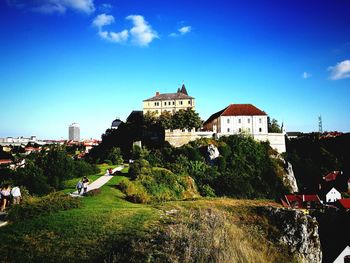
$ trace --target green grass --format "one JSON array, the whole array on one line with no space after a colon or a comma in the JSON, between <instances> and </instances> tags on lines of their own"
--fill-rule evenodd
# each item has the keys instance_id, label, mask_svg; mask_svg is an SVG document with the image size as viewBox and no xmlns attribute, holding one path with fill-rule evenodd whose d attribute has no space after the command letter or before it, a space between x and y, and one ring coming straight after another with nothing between
<instances>
[{"instance_id":1,"label":"green grass","mask_svg":"<svg viewBox=\"0 0 350 263\"><path fill-rule=\"evenodd\" d=\"M158 210L149 206L133 204L122 199L124 195L114 186L121 180L126 178L122 176L116 176L101 188L101 194L94 197L85 197L82 199L83 207L66 211L62 211L40 217L13 223L1 229L0 236L0 240L6 240L0 248L1 261L8 262L90 262L94 260L100 260L108 256L106 254L110 245L110 240L129 232L133 235L142 235L149 225L154 223L158 218L160 214Z\"/></svg>"},{"instance_id":2,"label":"green grass","mask_svg":"<svg viewBox=\"0 0 350 263\"><path fill-rule=\"evenodd\" d=\"M123 180L130 180L126 177L128 170L128 166L121 171L121 175L115 176L101 188L101 194L90 197L83 197L81 207L65 211L60 211L13 223L0 229L0 238L3 242L0 247L0 262L105 262L111 262L121 250L124 255L124 259L128 259L139 252L144 262L153 251L153 241L161 238L163 234L174 233L168 237L177 239L181 248L183 236L187 235L187 239L192 242L194 248L201 245L197 241L204 240L196 236L203 230L198 231L191 226L203 222L192 217L198 209L203 211L202 216L206 220L207 213L215 209L227 214L227 220L223 221L229 228L213 230L223 233L227 230L232 233L230 241L234 248L227 252L240 255L243 259L235 262L249 262L250 257L258 251L261 259L255 262L264 262L269 258L276 262L292 262L291 257L284 261L284 256L267 238L263 228L259 226L260 218L255 212L254 208L259 206L272 205L277 206L274 202L266 200L236 200L225 198L204 198L193 201L180 201L166 202L155 205L135 204L124 200L125 195L115 186ZM184 217L177 224L171 216L167 217L165 212L173 209L178 210ZM109 166L105 165L101 167L102 173L88 177L92 180L96 179L103 174ZM162 242L158 247L160 253L168 253ZM65 182L70 187L75 187L76 179ZM144 240L139 243L134 244L132 240ZM64 191L71 191L73 188L69 188ZM167 224L163 225L163 222L169 220ZM176 249L173 254L176 258Z\"/></svg>"}]
</instances>

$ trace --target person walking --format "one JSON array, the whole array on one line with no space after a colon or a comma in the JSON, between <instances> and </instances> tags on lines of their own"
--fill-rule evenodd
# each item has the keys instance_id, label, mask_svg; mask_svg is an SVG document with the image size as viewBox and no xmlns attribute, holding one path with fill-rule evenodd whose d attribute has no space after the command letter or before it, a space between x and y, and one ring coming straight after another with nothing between
<instances>
[{"instance_id":1,"label":"person walking","mask_svg":"<svg viewBox=\"0 0 350 263\"><path fill-rule=\"evenodd\" d=\"M7 206L8 206L10 199L11 188L10 185L6 184L5 184L1 190L1 195L2 199L1 197L2 202L1 207L1 211L4 211L6 207Z\"/></svg>"},{"instance_id":2,"label":"person walking","mask_svg":"<svg viewBox=\"0 0 350 263\"><path fill-rule=\"evenodd\" d=\"M21 196L21 192L19 187L17 186L16 186L12 188L11 193L11 194L13 198L13 204L16 205L14 204L19 204L20 202Z\"/></svg>"},{"instance_id":3,"label":"person walking","mask_svg":"<svg viewBox=\"0 0 350 263\"><path fill-rule=\"evenodd\" d=\"M84 190L83 193L84 195L87 191L87 188L89 183L89 179L85 176L84 176L82 181Z\"/></svg>"},{"instance_id":4,"label":"person walking","mask_svg":"<svg viewBox=\"0 0 350 263\"><path fill-rule=\"evenodd\" d=\"M78 194L80 195L83 187L83 183L82 180L79 180L76 186L77 190L78 190Z\"/></svg>"}]
</instances>

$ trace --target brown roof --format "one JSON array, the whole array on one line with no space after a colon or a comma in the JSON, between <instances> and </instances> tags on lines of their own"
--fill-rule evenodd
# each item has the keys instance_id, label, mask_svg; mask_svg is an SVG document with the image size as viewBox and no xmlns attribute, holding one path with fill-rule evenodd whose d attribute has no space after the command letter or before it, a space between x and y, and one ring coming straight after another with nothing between
<instances>
[{"instance_id":1,"label":"brown roof","mask_svg":"<svg viewBox=\"0 0 350 263\"><path fill-rule=\"evenodd\" d=\"M193 97L192 97L180 92L176 93L170 93L160 94L145 100L143 101L151 101L168 100L185 99L193 99Z\"/></svg>"},{"instance_id":2,"label":"brown roof","mask_svg":"<svg viewBox=\"0 0 350 263\"><path fill-rule=\"evenodd\" d=\"M262 111L253 105L251 104L230 104L230 105L222 110L215 113L210 116L207 121L204 122L204 124L208 123L217 118L220 116L249 116L264 115L268 115L263 111Z\"/></svg>"},{"instance_id":3,"label":"brown roof","mask_svg":"<svg viewBox=\"0 0 350 263\"><path fill-rule=\"evenodd\" d=\"M268 115L263 111L262 111L253 105L251 104L230 104L221 115L222 116L244 116L263 115Z\"/></svg>"}]
</instances>

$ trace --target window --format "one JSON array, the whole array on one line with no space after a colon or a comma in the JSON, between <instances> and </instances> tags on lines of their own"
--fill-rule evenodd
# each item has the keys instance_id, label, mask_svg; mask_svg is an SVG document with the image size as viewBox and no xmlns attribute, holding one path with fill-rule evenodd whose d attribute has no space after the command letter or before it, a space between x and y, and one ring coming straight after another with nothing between
<instances>
[{"instance_id":1,"label":"window","mask_svg":"<svg viewBox=\"0 0 350 263\"><path fill-rule=\"evenodd\" d=\"M241 119L238 119L238 123L240 124L241 123Z\"/></svg>"},{"instance_id":2,"label":"window","mask_svg":"<svg viewBox=\"0 0 350 263\"><path fill-rule=\"evenodd\" d=\"M172 105L175 105L175 101L174 102L173 100Z\"/></svg>"},{"instance_id":3,"label":"window","mask_svg":"<svg viewBox=\"0 0 350 263\"><path fill-rule=\"evenodd\" d=\"M250 123L250 119L248 118L247 122L248 120L248 123Z\"/></svg>"},{"instance_id":4,"label":"window","mask_svg":"<svg viewBox=\"0 0 350 263\"><path fill-rule=\"evenodd\" d=\"M191 100L190 101L189 99L188 104L191 105Z\"/></svg>"},{"instance_id":5,"label":"window","mask_svg":"<svg viewBox=\"0 0 350 263\"><path fill-rule=\"evenodd\" d=\"M262 119L260 117L259 119L259 123L261 124L262 123Z\"/></svg>"},{"instance_id":6,"label":"window","mask_svg":"<svg viewBox=\"0 0 350 263\"><path fill-rule=\"evenodd\" d=\"M259 128L259 132L262 132L262 128Z\"/></svg>"},{"instance_id":7,"label":"window","mask_svg":"<svg viewBox=\"0 0 350 263\"><path fill-rule=\"evenodd\" d=\"M229 124L230 123L230 119L227 119L227 123Z\"/></svg>"},{"instance_id":8,"label":"window","mask_svg":"<svg viewBox=\"0 0 350 263\"><path fill-rule=\"evenodd\" d=\"M155 113L158 114L158 110L156 110Z\"/></svg>"},{"instance_id":9,"label":"window","mask_svg":"<svg viewBox=\"0 0 350 263\"><path fill-rule=\"evenodd\" d=\"M230 128L227 128L227 132L229 133L230 132Z\"/></svg>"},{"instance_id":10,"label":"window","mask_svg":"<svg viewBox=\"0 0 350 263\"><path fill-rule=\"evenodd\" d=\"M180 101L180 105L184 104L183 103L183 101Z\"/></svg>"},{"instance_id":11,"label":"window","mask_svg":"<svg viewBox=\"0 0 350 263\"><path fill-rule=\"evenodd\" d=\"M168 105L167 104L167 102L164 102L164 106Z\"/></svg>"},{"instance_id":12,"label":"window","mask_svg":"<svg viewBox=\"0 0 350 263\"><path fill-rule=\"evenodd\" d=\"M241 130L243 129L239 128L239 132L243 131Z\"/></svg>"}]
</instances>

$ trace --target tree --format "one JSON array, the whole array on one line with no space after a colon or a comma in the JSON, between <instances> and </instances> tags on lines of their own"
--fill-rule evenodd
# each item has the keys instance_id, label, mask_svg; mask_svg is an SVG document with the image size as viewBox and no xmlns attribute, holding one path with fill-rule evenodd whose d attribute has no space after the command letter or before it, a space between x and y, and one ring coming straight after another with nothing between
<instances>
[{"instance_id":1,"label":"tree","mask_svg":"<svg viewBox=\"0 0 350 263\"><path fill-rule=\"evenodd\" d=\"M107 159L111 161L114 164L121 164L123 163L123 159L122 157L120 148L116 147L112 147L108 153L107 155Z\"/></svg>"},{"instance_id":2,"label":"tree","mask_svg":"<svg viewBox=\"0 0 350 263\"><path fill-rule=\"evenodd\" d=\"M282 129L278 123L278 121L277 120L273 118L271 122L270 117L268 117L268 132L273 133L282 133Z\"/></svg>"}]
</instances>

